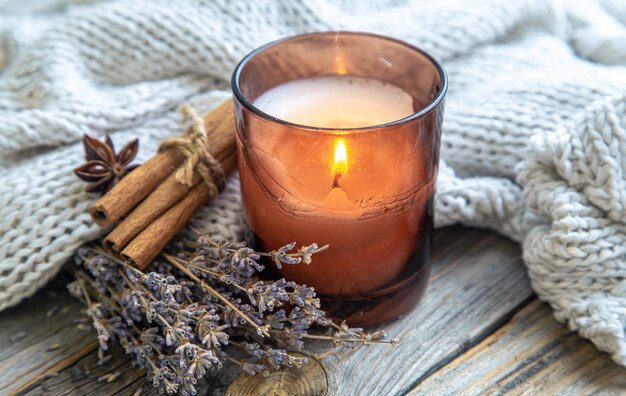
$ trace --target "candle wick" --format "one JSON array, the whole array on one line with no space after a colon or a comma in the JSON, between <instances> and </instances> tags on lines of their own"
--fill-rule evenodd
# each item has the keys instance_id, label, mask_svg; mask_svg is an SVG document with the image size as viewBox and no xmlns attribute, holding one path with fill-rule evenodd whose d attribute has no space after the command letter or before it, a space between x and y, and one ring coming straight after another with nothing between
<instances>
[{"instance_id":1,"label":"candle wick","mask_svg":"<svg viewBox=\"0 0 626 396\"><path fill-rule=\"evenodd\" d=\"M339 178L341 177L341 173L337 172L334 174L333 185L332 183L332 188L341 188L339 184Z\"/></svg>"}]
</instances>

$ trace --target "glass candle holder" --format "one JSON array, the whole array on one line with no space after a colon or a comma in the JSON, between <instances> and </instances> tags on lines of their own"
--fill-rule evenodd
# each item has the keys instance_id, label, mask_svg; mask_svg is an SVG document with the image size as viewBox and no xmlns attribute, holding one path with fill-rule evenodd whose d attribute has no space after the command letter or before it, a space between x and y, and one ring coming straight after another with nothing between
<instances>
[{"instance_id":1,"label":"glass candle holder","mask_svg":"<svg viewBox=\"0 0 626 396\"><path fill-rule=\"evenodd\" d=\"M353 326L373 325L395 318L412 308L420 299L428 282L433 226L433 210L444 100L448 80L441 66L426 53L404 42L372 34L345 32L326 32L296 36L268 44L247 55L236 68L232 78L237 126L238 163L245 217L251 244L268 252L294 241L300 246L312 244L329 245L328 249L314 256L311 264L283 265L279 270L272 262L267 265L274 274L315 288L322 301L322 308L334 318L347 320Z\"/></svg>"}]
</instances>

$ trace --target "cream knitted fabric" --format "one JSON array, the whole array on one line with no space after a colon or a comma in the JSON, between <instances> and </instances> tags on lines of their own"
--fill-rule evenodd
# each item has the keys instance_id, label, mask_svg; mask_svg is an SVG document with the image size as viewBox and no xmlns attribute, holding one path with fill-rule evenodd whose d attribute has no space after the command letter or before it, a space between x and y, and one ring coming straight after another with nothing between
<instances>
[{"instance_id":1,"label":"cream knitted fabric","mask_svg":"<svg viewBox=\"0 0 626 396\"><path fill-rule=\"evenodd\" d=\"M101 231L90 223L85 211L93 198L82 192L84 185L70 173L81 158L81 135L111 133L118 144L136 135L141 139L140 160L153 153L159 141L181 129L176 107L187 101L204 112L228 96L229 74L238 60L254 47L282 36L310 31L336 29L363 30L392 35L416 44L442 60L450 76L442 151L443 160L438 185L436 225L459 223L491 228L524 244L524 256L535 291L554 308L556 316L626 366L626 223L623 219L626 204L626 7L622 1L557 0L403 1L366 0L341 2L331 1L121 1L71 6L62 1L0 1L0 274L0 309L14 305L51 279L79 244L99 236ZM241 231L237 177L229 179L227 191L194 220L221 238L238 238Z\"/></svg>"}]
</instances>

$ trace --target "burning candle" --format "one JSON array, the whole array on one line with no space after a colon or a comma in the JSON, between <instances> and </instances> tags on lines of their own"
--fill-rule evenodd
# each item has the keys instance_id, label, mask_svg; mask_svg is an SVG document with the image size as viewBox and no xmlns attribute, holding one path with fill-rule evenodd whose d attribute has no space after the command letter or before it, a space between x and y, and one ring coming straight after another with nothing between
<instances>
[{"instance_id":1,"label":"burning candle","mask_svg":"<svg viewBox=\"0 0 626 396\"><path fill-rule=\"evenodd\" d=\"M246 220L255 243L270 251L295 240L300 246L312 243L329 244L329 249L317 255L312 265L284 265L279 272L287 278L314 287L325 301L324 307L337 317L349 318L352 324L372 324L397 316L414 304L422 294L428 275L434 187L438 157L442 99L445 92L445 76L439 66L423 53L401 42L377 36L348 33L322 33L292 38L257 50L242 61L233 77L238 125L238 157Z\"/></svg>"},{"instance_id":2,"label":"burning candle","mask_svg":"<svg viewBox=\"0 0 626 396\"><path fill-rule=\"evenodd\" d=\"M350 294L367 292L385 284L397 274L410 256L416 243L419 219L415 218L414 227L407 227L404 214L383 216L368 216L368 203L361 200L362 183L351 183L352 174L362 173L362 163L373 157L374 150L378 156L393 158L404 145L404 137L400 136L384 146L359 145L350 135L330 139L328 148L320 153L326 160L328 172L319 172L316 166L319 158L302 155L310 144L308 136L302 140L274 141L274 145L290 145L290 151L302 157L298 177L327 188L327 194L321 199L306 200L317 208L308 213L306 220L291 215L269 202L265 202L265 208L253 214L256 234L269 246L280 246L291 240L304 244L315 242L331 245L331 250L318 257L319 265L310 267L302 266L287 266L281 271L290 279L313 286L321 294ZM399 120L413 114L413 98L398 87L362 77L337 75L291 81L268 90L254 101L255 106L266 113L282 120L297 124L334 129L357 128L383 124ZM402 180L407 174L384 168L377 180L369 180L370 184L380 187L385 184L399 188L404 181L413 186L413 180ZM298 191L298 181L286 179L284 186L286 191L292 191L295 199L304 199L304 192ZM259 204L264 201L265 195L258 191L252 199ZM348 146L353 157L352 170L348 164ZM423 212L423 207L416 206L416 216ZM353 191L357 197L350 199L348 193ZM366 177L375 176L368 170ZM364 214L368 221L361 221ZM415 162L423 162L417 156ZM390 234L398 237L390 239Z\"/></svg>"}]
</instances>

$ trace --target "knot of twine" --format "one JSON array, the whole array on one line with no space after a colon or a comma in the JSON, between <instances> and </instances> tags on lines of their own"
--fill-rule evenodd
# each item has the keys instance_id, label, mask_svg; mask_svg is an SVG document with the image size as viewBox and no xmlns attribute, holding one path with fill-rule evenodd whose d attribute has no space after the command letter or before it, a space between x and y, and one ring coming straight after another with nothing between
<instances>
[{"instance_id":1,"label":"knot of twine","mask_svg":"<svg viewBox=\"0 0 626 396\"><path fill-rule=\"evenodd\" d=\"M179 182L190 186L193 185L194 172L197 171L211 191L211 196L215 195L224 188L225 180L225 175L219 163L208 151L208 141L206 128L203 120L196 112L191 105L186 104L181 107L181 113L185 120L191 120L191 127L189 132L180 137L171 137L164 140L160 145L159 150L172 149L177 150L186 157L185 161L176 172L176 178Z\"/></svg>"}]
</instances>

